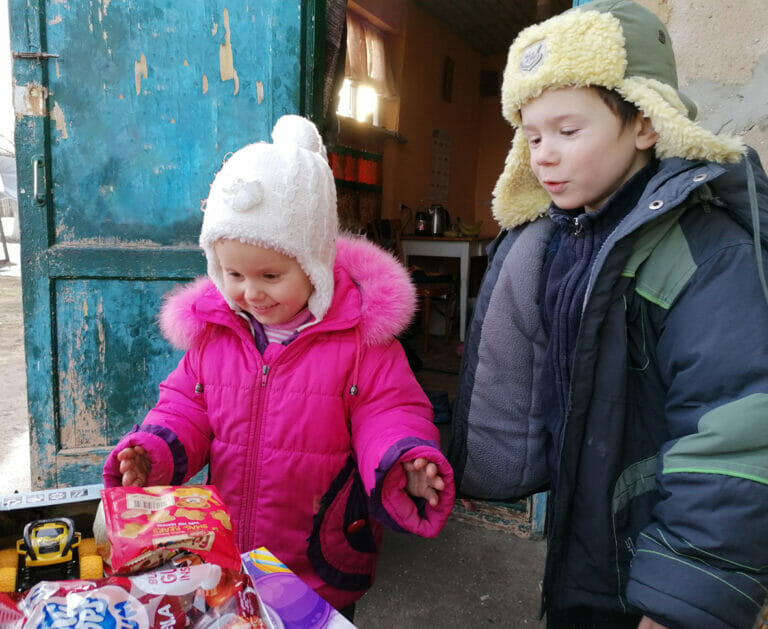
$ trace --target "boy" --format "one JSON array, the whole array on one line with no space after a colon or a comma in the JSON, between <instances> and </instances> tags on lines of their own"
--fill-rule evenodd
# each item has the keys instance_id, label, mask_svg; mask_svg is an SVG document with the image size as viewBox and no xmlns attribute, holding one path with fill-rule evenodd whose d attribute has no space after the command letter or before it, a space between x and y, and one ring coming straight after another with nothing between
<instances>
[{"instance_id":1,"label":"boy","mask_svg":"<svg viewBox=\"0 0 768 629\"><path fill-rule=\"evenodd\" d=\"M543 604L549 628L751 627L768 587L768 309L765 281L767 222L762 216L762 234L752 235L768 203L768 180L755 154L733 138L716 136L690 122L696 108L679 93L669 33L653 14L630 0L596 0L522 31L510 48L502 95L503 113L517 131L494 195L494 215L504 229L494 244L469 333L455 410L451 456L461 493L491 499L513 499L549 488L548 550L543 587Z\"/></svg>"}]
</instances>

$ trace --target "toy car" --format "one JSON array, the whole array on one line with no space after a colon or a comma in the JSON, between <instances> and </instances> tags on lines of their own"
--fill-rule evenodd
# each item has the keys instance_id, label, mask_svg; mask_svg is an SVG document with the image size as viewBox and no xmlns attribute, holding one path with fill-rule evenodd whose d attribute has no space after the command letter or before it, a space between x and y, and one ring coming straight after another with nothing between
<instances>
[{"instance_id":1,"label":"toy car","mask_svg":"<svg viewBox=\"0 0 768 629\"><path fill-rule=\"evenodd\" d=\"M73 519L66 517L32 520L25 525L22 539L18 540L16 545L17 565L2 568L3 574L0 580L0 591L23 591L44 580L61 580L98 578L104 575L101 557L95 552L95 545L92 539L82 540L80 532L75 531ZM82 545L89 541L87 556Z\"/></svg>"}]
</instances>

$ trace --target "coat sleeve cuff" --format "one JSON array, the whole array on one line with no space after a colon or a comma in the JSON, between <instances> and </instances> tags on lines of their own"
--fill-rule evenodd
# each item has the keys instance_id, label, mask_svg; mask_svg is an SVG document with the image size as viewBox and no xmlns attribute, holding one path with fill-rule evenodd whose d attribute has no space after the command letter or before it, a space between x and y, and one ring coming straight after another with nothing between
<instances>
[{"instance_id":1,"label":"coat sleeve cuff","mask_svg":"<svg viewBox=\"0 0 768 629\"><path fill-rule=\"evenodd\" d=\"M373 513L377 519L396 530L407 531L425 537L436 537L445 523L453 507L455 494L452 468L445 457L435 445L420 439L405 439L392 447L382 459L382 463L376 471L376 484L371 494ZM426 458L437 465L439 472L445 483L445 489L439 493L439 504L434 508L423 500L415 500L406 491L407 477L401 463L422 457Z\"/></svg>"},{"instance_id":2,"label":"coat sleeve cuff","mask_svg":"<svg viewBox=\"0 0 768 629\"><path fill-rule=\"evenodd\" d=\"M146 450L151 462L151 466L146 485L151 486L156 485L179 484L174 482L174 457L171 446L165 438L150 431L146 431L144 427L136 425L131 432L121 439L107 457L103 469L102 476L105 488L122 486L122 476L119 471L120 462L117 458L117 454L127 447L140 446Z\"/></svg>"},{"instance_id":3,"label":"coat sleeve cuff","mask_svg":"<svg viewBox=\"0 0 768 629\"><path fill-rule=\"evenodd\" d=\"M690 558L653 543L640 537L637 553L632 563L626 594L628 602L653 620L665 626L706 627L710 629L728 629L734 627L751 627L760 610L764 593L757 579L741 571L725 571L696 559Z\"/></svg>"}]
</instances>

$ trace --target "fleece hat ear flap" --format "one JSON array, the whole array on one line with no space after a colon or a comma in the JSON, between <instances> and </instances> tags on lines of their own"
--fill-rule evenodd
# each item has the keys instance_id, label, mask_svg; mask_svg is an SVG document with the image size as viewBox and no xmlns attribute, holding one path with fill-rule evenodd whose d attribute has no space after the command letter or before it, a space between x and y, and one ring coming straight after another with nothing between
<instances>
[{"instance_id":1,"label":"fleece hat ear flap","mask_svg":"<svg viewBox=\"0 0 768 629\"><path fill-rule=\"evenodd\" d=\"M507 156L504 169L493 190L493 200L492 211L495 219L503 228L511 228L534 220L545 212L550 202L550 197L540 185L530 167L530 153L527 139L522 132L516 132L512 142L512 146Z\"/></svg>"},{"instance_id":2,"label":"fleece hat ear flap","mask_svg":"<svg viewBox=\"0 0 768 629\"><path fill-rule=\"evenodd\" d=\"M228 159L214 178L205 207L200 243L207 257L208 273L225 298L223 272L215 249L216 241L229 239L277 251L296 260L314 287L307 306L317 322L324 317L331 303L334 290L333 269L338 231L336 192L333 177L319 133L313 123L299 116L289 115L279 119L272 133L273 143L259 142L242 147Z\"/></svg>"},{"instance_id":3,"label":"fleece hat ear flap","mask_svg":"<svg viewBox=\"0 0 768 629\"><path fill-rule=\"evenodd\" d=\"M739 139L715 135L692 122L690 118L695 116L695 105L679 92L671 39L663 24L653 13L631 0L593 0L588 3L523 30L510 47L502 85L502 110L505 117L517 130L521 126L520 108L527 102L537 97L546 89L599 86L614 90L650 119L659 137L655 147L656 157L677 157L724 162L738 162L745 150ZM513 227L532 220L546 211L549 202L530 169L527 141L518 130L494 193L493 212L502 227Z\"/></svg>"}]
</instances>

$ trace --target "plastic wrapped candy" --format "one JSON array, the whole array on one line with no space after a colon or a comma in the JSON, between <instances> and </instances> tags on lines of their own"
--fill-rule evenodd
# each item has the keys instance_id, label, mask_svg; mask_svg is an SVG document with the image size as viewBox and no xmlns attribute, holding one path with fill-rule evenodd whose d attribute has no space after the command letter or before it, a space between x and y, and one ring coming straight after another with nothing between
<instances>
[{"instance_id":1,"label":"plastic wrapped candy","mask_svg":"<svg viewBox=\"0 0 768 629\"><path fill-rule=\"evenodd\" d=\"M265 627L260 615L258 599L248 576L213 564L200 564L164 570L153 571L127 577L108 577L92 580L42 581L23 594L0 595L0 626L10 629L51 629L65 627L69 629L93 629L97 627L128 629L239 629Z\"/></svg>"}]
</instances>

